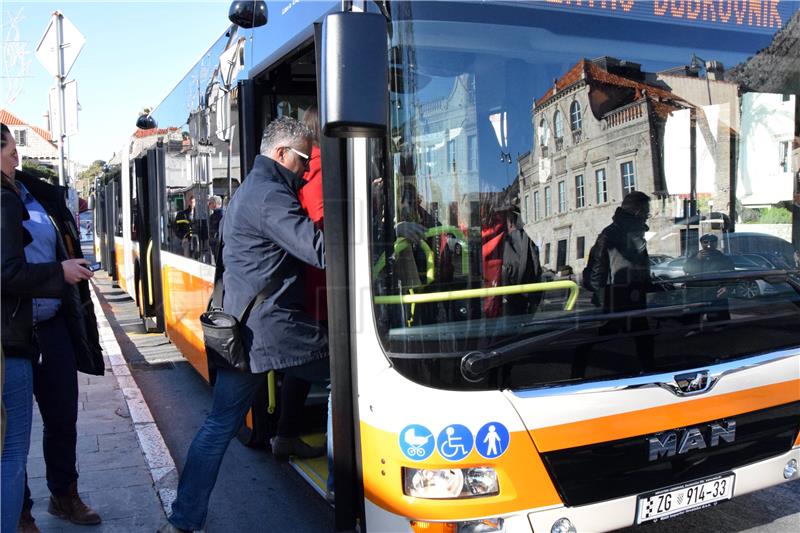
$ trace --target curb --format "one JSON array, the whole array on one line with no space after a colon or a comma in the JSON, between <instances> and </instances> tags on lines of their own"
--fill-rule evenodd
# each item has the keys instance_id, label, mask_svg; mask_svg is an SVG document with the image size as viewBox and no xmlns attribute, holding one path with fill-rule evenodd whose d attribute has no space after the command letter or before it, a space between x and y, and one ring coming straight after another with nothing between
<instances>
[{"instance_id":1,"label":"curb","mask_svg":"<svg viewBox=\"0 0 800 533\"><path fill-rule=\"evenodd\" d=\"M92 280L93 289L91 296L96 310L101 310L96 316L101 345L110 363L112 371L122 392L130 414L139 445L144 457L164 512L168 516L177 493L178 475L173 459L158 428L138 386L132 376L129 368L99 300L99 289Z\"/></svg>"}]
</instances>

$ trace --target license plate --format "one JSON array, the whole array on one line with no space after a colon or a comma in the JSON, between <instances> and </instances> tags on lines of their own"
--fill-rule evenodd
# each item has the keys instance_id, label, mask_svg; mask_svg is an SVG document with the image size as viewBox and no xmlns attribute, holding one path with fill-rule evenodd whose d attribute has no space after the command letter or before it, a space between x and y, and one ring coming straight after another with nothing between
<instances>
[{"instance_id":1,"label":"license plate","mask_svg":"<svg viewBox=\"0 0 800 533\"><path fill-rule=\"evenodd\" d=\"M640 524L644 522L662 520L682 514L714 505L718 502L732 498L735 476L731 473L726 473L708 479L695 481L640 495L637 500L636 524Z\"/></svg>"}]
</instances>

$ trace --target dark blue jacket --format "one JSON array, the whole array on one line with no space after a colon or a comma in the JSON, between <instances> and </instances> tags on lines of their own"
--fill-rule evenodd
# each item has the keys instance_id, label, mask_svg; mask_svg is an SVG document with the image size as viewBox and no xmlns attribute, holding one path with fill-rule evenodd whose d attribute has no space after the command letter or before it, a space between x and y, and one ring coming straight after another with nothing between
<instances>
[{"instance_id":1,"label":"dark blue jacket","mask_svg":"<svg viewBox=\"0 0 800 533\"><path fill-rule=\"evenodd\" d=\"M303 364L328 355L327 330L304 310L306 306L302 263L321 268L325 267L323 233L316 228L298 201L297 192L305 181L270 158L257 156L252 170L236 192L225 215L223 230L224 295L223 306L227 313L238 316L251 300L273 279L279 281L273 294L258 307L251 311L243 329L244 347L249 350L251 371L255 373Z\"/></svg>"}]
</instances>

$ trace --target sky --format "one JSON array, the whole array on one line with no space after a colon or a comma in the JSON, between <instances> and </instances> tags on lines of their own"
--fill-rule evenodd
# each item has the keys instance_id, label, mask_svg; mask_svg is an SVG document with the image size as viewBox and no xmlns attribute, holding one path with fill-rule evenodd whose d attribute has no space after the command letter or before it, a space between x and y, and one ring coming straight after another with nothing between
<instances>
[{"instance_id":1,"label":"sky","mask_svg":"<svg viewBox=\"0 0 800 533\"><path fill-rule=\"evenodd\" d=\"M228 26L227 14L230 4L228 0L116 1L63 0L58 2L3 0L2 5L2 77L0 81L0 105L29 124L46 127L44 116L48 107L48 93L55 81L33 54L55 10L61 11L84 36L86 41L66 80L77 80L79 104L79 132L70 138L70 148L74 160L86 166L98 159L106 161L123 146L128 136L134 131L136 118L143 108L156 106Z\"/></svg>"}]
</instances>

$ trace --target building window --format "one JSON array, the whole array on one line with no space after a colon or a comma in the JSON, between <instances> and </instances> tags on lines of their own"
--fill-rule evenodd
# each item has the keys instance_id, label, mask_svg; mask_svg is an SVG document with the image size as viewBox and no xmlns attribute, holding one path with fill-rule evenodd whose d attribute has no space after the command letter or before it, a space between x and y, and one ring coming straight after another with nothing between
<instances>
[{"instance_id":1,"label":"building window","mask_svg":"<svg viewBox=\"0 0 800 533\"><path fill-rule=\"evenodd\" d=\"M540 145L544 147L548 146L549 140L549 129L546 120L542 119L539 125L539 133Z\"/></svg>"},{"instance_id":2,"label":"building window","mask_svg":"<svg viewBox=\"0 0 800 533\"><path fill-rule=\"evenodd\" d=\"M783 173L789 171L789 141L780 141L779 144L779 165Z\"/></svg>"},{"instance_id":3,"label":"building window","mask_svg":"<svg viewBox=\"0 0 800 533\"><path fill-rule=\"evenodd\" d=\"M549 265L550 261L551 243L546 243L545 246L545 259L544 263Z\"/></svg>"},{"instance_id":4,"label":"building window","mask_svg":"<svg viewBox=\"0 0 800 533\"><path fill-rule=\"evenodd\" d=\"M544 190L545 213L545 217L549 217L552 213L551 193L551 189L548 185Z\"/></svg>"},{"instance_id":5,"label":"building window","mask_svg":"<svg viewBox=\"0 0 800 533\"><path fill-rule=\"evenodd\" d=\"M563 139L564 129L563 118L561 112L557 110L554 115L554 130L556 139Z\"/></svg>"},{"instance_id":6,"label":"building window","mask_svg":"<svg viewBox=\"0 0 800 533\"><path fill-rule=\"evenodd\" d=\"M578 101L573 101L570 107L570 114L571 128L573 132L582 130L582 118L581 109L580 105Z\"/></svg>"},{"instance_id":7,"label":"building window","mask_svg":"<svg viewBox=\"0 0 800 533\"><path fill-rule=\"evenodd\" d=\"M526 193L525 198L525 215L524 222L530 222L531 218L530 217L530 212L531 208L530 201L530 195Z\"/></svg>"},{"instance_id":8,"label":"building window","mask_svg":"<svg viewBox=\"0 0 800 533\"><path fill-rule=\"evenodd\" d=\"M540 196L540 192L535 190L534 195L534 219L537 221L541 219Z\"/></svg>"},{"instance_id":9,"label":"building window","mask_svg":"<svg viewBox=\"0 0 800 533\"><path fill-rule=\"evenodd\" d=\"M576 203L576 208L581 208L585 206L585 190L584 179L583 174L575 176Z\"/></svg>"},{"instance_id":10,"label":"building window","mask_svg":"<svg viewBox=\"0 0 800 533\"><path fill-rule=\"evenodd\" d=\"M606 203L608 200L607 183L606 178L605 169L599 169L595 171L596 177L596 190L597 194L596 199L598 204Z\"/></svg>"},{"instance_id":11,"label":"building window","mask_svg":"<svg viewBox=\"0 0 800 533\"><path fill-rule=\"evenodd\" d=\"M559 181L558 184L558 199L559 213L563 213L567 211L566 196L566 190L565 181Z\"/></svg>"},{"instance_id":12,"label":"building window","mask_svg":"<svg viewBox=\"0 0 800 533\"><path fill-rule=\"evenodd\" d=\"M27 130L15 130L14 133L15 141L18 146L27 146Z\"/></svg>"},{"instance_id":13,"label":"building window","mask_svg":"<svg viewBox=\"0 0 800 533\"><path fill-rule=\"evenodd\" d=\"M622 183L623 195L627 195L635 190L635 179L633 163L632 161L621 163L620 168L620 172L622 179Z\"/></svg>"},{"instance_id":14,"label":"building window","mask_svg":"<svg viewBox=\"0 0 800 533\"><path fill-rule=\"evenodd\" d=\"M581 236L577 237L576 248L576 259L579 260L583 259L585 255L585 237Z\"/></svg>"},{"instance_id":15,"label":"building window","mask_svg":"<svg viewBox=\"0 0 800 533\"><path fill-rule=\"evenodd\" d=\"M468 137L468 171L476 171L478 167L478 144L476 135L472 135Z\"/></svg>"}]
</instances>

